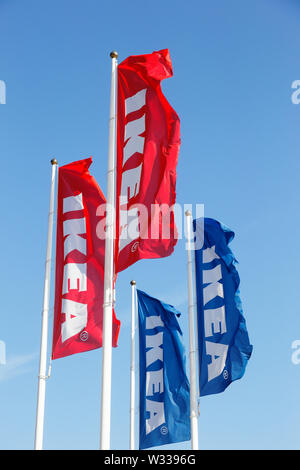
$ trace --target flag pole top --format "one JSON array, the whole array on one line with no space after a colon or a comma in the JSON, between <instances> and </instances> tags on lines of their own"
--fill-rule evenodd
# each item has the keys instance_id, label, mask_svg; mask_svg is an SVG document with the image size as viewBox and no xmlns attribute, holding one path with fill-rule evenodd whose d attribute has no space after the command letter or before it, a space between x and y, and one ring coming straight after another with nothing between
<instances>
[{"instance_id":1,"label":"flag pole top","mask_svg":"<svg viewBox=\"0 0 300 470\"><path fill-rule=\"evenodd\" d=\"M58 163L58 162L55 158L51 160L51 164L53 165L57 165Z\"/></svg>"},{"instance_id":2,"label":"flag pole top","mask_svg":"<svg viewBox=\"0 0 300 470\"><path fill-rule=\"evenodd\" d=\"M113 60L113 58L117 59L118 57L118 53L116 51L112 51L110 54L110 56Z\"/></svg>"},{"instance_id":3,"label":"flag pole top","mask_svg":"<svg viewBox=\"0 0 300 470\"><path fill-rule=\"evenodd\" d=\"M186 216L192 216L192 212L189 210L188 209L185 213Z\"/></svg>"},{"instance_id":4,"label":"flag pole top","mask_svg":"<svg viewBox=\"0 0 300 470\"><path fill-rule=\"evenodd\" d=\"M134 280L133 280L129 283L133 286L136 285L136 281Z\"/></svg>"}]
</instances>

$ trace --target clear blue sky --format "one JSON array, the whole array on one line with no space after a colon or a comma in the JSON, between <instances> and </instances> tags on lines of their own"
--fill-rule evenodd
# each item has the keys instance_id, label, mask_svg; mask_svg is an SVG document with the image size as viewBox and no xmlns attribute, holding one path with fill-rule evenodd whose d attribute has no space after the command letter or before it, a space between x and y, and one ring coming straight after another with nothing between
<instances>
[{"instance_id":1,"label":"clear blue sky","mask_svg":"<svg viewBox=\"0 0 300 470\"><path fill-rule=\"evenodd\" d=\"M224 1L180 0L114 2L59 0L44 3L37 0L0 0L0 79L6 82L6 105L0 104L1 205L1 286L0 339L7 344L7 365L0 367L0 449L32 449L34 437L44 269L46 242L51 158L56 157L60 165L93 155L94 161L91 171L106 193L110 72L109 51L117 49L120 61L129 56L169 47L175 75L163 83L163 91L180 117L182 142L178 165L177 203L205 203L205 215L220 220L236 232L236 237L231 246L239 262L242 301L249 334L254 350L243 379L234 383L222 394L202 398L199 425L200 449L300 449L300 367L291 362L291 342L300 338L299 284L299 153L300 107L291 103L292 82L300 78L299 57L300 6L297 0L230 0ZM182 313L180 320L187 346L187 286L185 241L179 241L173 256L160 260L143 260L120 274L117 283L117 316L122 322L118 348L113 351L112 449L127 449L129 437L130 279L136 279L139 288L177 307ZM101 364L102 352L97 350L53 362L52 376L47 384L44 449L97 449L99 445ZM172 447L190 449L189 441Z\"/></svg>"}]
</instances>

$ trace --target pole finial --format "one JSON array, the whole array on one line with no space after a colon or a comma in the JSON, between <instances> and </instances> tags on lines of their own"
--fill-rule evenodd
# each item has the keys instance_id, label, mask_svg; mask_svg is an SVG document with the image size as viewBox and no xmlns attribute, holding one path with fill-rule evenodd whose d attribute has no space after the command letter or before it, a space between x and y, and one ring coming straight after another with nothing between
<instances>
[{"instance_id":1,"label":"pole finial","mask_svg":"<svg viewBox=\"0 0 300 470\"><path fill-rule=\"evenodd\" d=\"M136 285L136 281L134 280L133 280L129 283L133 286Z\"/></svg>"},{"instance_id":2,"label":"pole finial","mask_svg":"<svg viewBox=\"0 0 300 470\"><path fill-rule=\"evenodd\" d=\"M185 213L186 216L192 216L192 212L189 210L188 209Z\"/></svg>"},{"instance_id":3,"label":"pole finial","mask_svg":"<svg viewBox=\"0 0 300 470\"><path fill-rule=\"evenodd\" d=\"M113 58L118 58L118 52L114 51L113 50L110 54L110 56L113 60Z\"/></svg>"},{"instance_id":4,"label":"pole finial","mask_svg":"<svg viewBox=\"0 0 300 470\"><path fill-rule=\"evenodd\" d=\"M51 164L53 165L57 165L58 163L58 162L55 158L51 160Z\"/></svg>"}]
</instances>

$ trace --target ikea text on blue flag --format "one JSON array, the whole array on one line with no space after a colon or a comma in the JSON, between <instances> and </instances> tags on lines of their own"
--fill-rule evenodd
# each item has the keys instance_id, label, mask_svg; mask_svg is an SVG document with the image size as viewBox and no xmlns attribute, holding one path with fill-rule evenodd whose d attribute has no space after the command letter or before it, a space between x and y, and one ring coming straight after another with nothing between
<instances>
[{"instance_id":1,"label":"ikea text on blue flag","mask_svg":"<svg viewBox=\"0 0 300 470\"><path fill-rule=\"evenodd\" d=\"M189 383L185 369L185 357L183 345L181 339L182 334L176 316L180 313L172 307L152 297L137 289L138 301L140 352L140 449L188 440L190 439L189 405Z\"/></svg>"},{"instance_id":2,"label":"ikea text on blue flag","mask_svg":"<svg viewBox=\"0 0 300 470\"><path fill-rule=\"evenodd\" d=\"M239 293L240 278L236 269L236 260L228 245L234 237L234 233L218 221L208 218L204 218L203 246L195 251L195 261L197 305L200 377L199 377L200 396L223 392L231 382L241 378L244 374L247 363L252 353L253 348L249 341ZM196 238L202 236L196 232L203 229L203 219L196 219L194 223Z\"/></svg>"}]
</instances>

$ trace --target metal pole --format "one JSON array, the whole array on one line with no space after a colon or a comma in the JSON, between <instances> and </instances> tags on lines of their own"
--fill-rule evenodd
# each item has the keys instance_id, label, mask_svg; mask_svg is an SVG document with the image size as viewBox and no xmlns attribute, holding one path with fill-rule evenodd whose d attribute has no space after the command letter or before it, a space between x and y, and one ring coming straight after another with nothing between
<instances>
[{"instance_id":1,"label":"metal pole","mask_svg":"<svg viewBox=\"0 0 300 470\"><path fill-rule=\"evenodd\" d=\"M135 319L136 315L135 311L136 299L136 283L133 279L130 284L131 284L131 353L130 376L130 450L135 450L135 329L136 331Z\"/></svg>"},{"instance_id":2,"label":"metal pole","mask_svg":"<svg viewBox=\"0 0 300 470\"><path fill-rule=\"evenodd\" d=\"M190 371L190 410L191 432L191 442L193 450L198 450L198 417L197 394L196 369L196 359L195 336L194 294L193 291L193 272L191 250L192 250L191 243L191 233L192 215L190 211L186 211L187 233L187 252L188 260L187 264L188 276L188 300L189 322L189 349Z\"/></svg>"},{"instance_id":3,"label":"metal pole","mask_svg":"<svg viewBox=\"0 0 300 470\"><path fill-rule=\"evenodd\" d=\"M40 353L40 358L38 382L38 392L36 417L35 440L35 450L42 450L43 446L44 415L45 405L46 380L47 354L48 326L50 292L51 267L52 247L53 222L54 214L54 206L55 180L57 164L57 159L51 159L52 169L50 199L48 221L48 228L47 245L45 269L43 306Z\"/></svg>"},{"instance_id":4,"label":"metal pole","mask_svg":"<svg viewBox=\"0 0 300 470\"><path fill-rule=\"evenodd\" d=\"M108 163L107 182L106 230L105 251L104 295L103 314L103 346L102 369L101 407L100 450L110 450L111 400L111 379L112 357L112 317L114 296L113 289L114 265L114 251L115 191L116 131L116 86L117 60L118 54L115 52L111 52L110 56L112 60L111 89L110 102L109 137Z\"/></svg>"}]
</instances>

